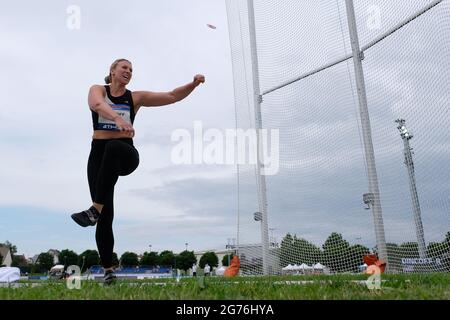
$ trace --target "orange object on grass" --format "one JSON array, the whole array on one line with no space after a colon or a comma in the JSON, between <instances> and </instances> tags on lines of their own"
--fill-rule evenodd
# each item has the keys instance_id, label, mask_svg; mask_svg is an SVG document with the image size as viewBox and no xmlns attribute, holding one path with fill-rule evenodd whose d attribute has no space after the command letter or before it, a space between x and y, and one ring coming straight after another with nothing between
<instances>
[{"instance_id":1,"label":"orange object on grass","mask_svg":"<svg viewBox=\"0 0 450 320\"><path fill-rule=\"evenodd\" d=\"M384 273L386 265L386 262L382 261L384 260L379 260L376 254L370 254L363 257L363 261L368 265L366 266L375 265L380 268L381 273Z\"/></svg>"},{"instance_id":2,"label":"orange object on grass","mask_svg":"<svg viewBox=\"0 0 450 320\"><path fill-rule=\"evenodd\" d=\"M369 266L375 264L375 263L378 259L377 255L373 254L368 254L370 255L365 255L363 258L364 263L368 265Z\"/></svg>"},{"instance_id":3,"label":"orange object on grass","mask_svg":"<svg viewBox=\"0 0 450 320\"><path fill-rule=\"evenodd\" d=\"M240 266L240 261L238 257L239 256L234 256L231 261L231 263L229 267L225 270L224 275L226 277L233 277L237 275L238 275Z\"/></svg>"}]
</instances>

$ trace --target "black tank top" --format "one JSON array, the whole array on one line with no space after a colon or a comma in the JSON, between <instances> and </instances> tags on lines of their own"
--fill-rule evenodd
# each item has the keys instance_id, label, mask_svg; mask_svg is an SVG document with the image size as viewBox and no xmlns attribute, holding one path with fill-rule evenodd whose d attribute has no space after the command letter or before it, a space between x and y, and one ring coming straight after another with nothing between
<instances>
[{"instance_id":1,"label":"black tank top","mask_svg":"<svg viewBox=\"0 0 450 320\"><path fill-rule=\"evenodd\" d=\"M111 94L109 85L105 85L106 92L105 101L120 117L128 123L132 125L134 122L135 114L134 109L134 105L131 91L127 90L122 96L118 97L113 97ZM118 130L116 125L114 121L110 120L104 118L96 112L92 111L93 129L96 130L107 130L114 131Z\"/></svg>"}]
</instances>

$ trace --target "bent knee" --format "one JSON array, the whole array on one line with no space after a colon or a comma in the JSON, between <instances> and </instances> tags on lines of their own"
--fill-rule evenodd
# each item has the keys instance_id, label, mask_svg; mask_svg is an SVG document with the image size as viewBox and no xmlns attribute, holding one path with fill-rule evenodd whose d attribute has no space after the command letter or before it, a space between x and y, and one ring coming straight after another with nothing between
<instances>
[{"instance_id":1,"label":"bent knee","mask_svg":"<svg viewBox=\"0 0 450 320\"><path fill-rule=\"evenodd\" d=\"M137 156L133 156L128 159L127 160L126 166L123 167L121 171L120 169L119 175L124 176L128 175L135 171L137 168L139 164L139 157Z\"/></svg>"}]
</instances>

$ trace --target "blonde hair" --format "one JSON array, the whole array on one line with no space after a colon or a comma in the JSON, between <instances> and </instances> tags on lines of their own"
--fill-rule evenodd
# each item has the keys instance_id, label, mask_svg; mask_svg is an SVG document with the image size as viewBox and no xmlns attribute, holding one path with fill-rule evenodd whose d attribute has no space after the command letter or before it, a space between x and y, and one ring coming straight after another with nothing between
<instances>
[{"instance_id":1,"label":"blonde hair","mask_svg":"<svg viewBox=\"0 0 450 320\"><path fill-rule=\"evenodd\" d=\"M129 60L123 58L115 60L112 64L111 63L109 75L107 75L104 79L104 80L106 84L110 84L111 82L111 71L116 68L116 67L120 62L125 61L131 63Z\"/></svg>"}]
</instances>

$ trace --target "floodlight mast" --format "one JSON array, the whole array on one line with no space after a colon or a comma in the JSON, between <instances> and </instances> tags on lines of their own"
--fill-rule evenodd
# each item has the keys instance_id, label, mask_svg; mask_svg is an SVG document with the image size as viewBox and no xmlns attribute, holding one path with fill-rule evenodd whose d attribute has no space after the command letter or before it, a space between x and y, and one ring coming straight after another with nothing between
<instances>
[{"instance_id":1,"label":"floodlight mast","mask_svg":"<svg viewBox=\"0 0 450 320\"><path fill-rule=\"evenodd\" d=\"M409 180L410 190L413 208L415 225L418 244L418 249L420 258L426 258L426 248L423 225L422 222L420 205L417 191L414 166L412 156L412 149L409 142L413 137L412 133L406 128L405 121L404 119L398 119L394 122L399 123L397 128L399 131L404 144L404 152L405 160L404 162L407 168Z\"/></svg>"}]
</instances>

